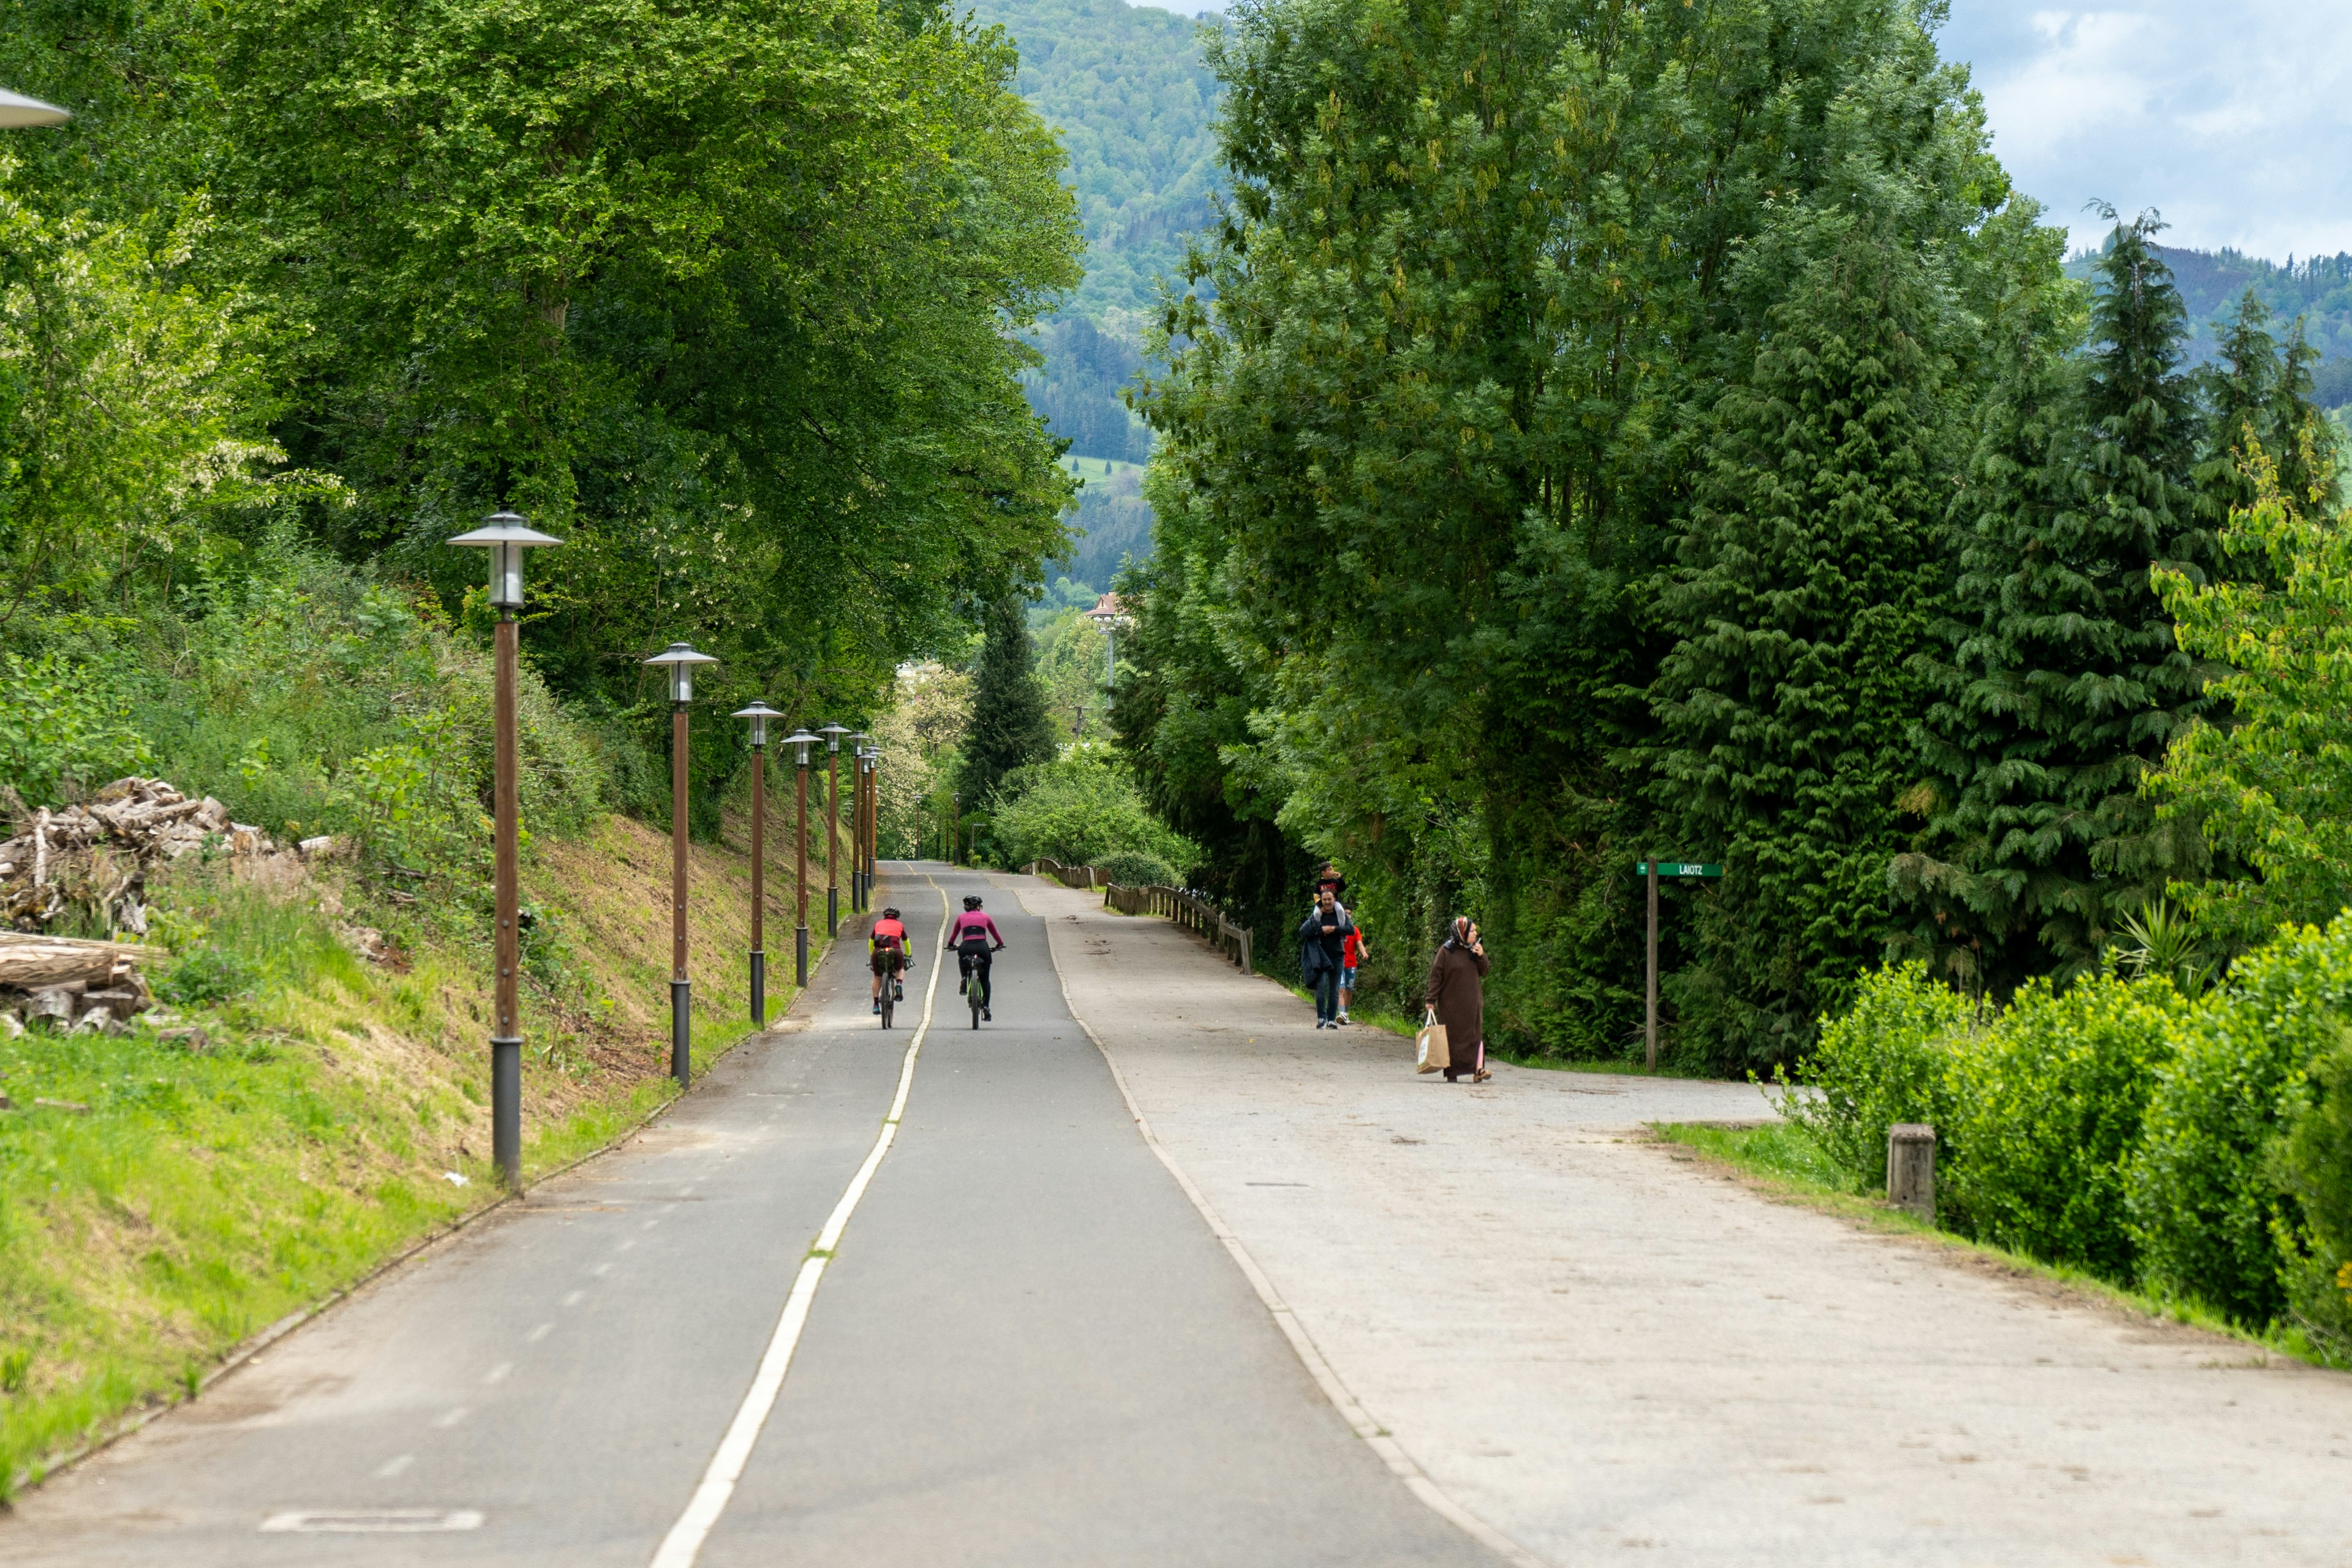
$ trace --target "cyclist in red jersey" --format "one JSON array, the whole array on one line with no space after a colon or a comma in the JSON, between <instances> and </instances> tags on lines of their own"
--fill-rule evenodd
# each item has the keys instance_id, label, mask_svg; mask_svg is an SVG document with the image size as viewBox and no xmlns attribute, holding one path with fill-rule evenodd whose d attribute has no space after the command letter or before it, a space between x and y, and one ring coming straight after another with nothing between
<instances>
[{"instance_id":1,"label":"cyclist in red jersey","mask_svg":"<svg viewBox=\"0 0 2352 1568\"><path fill-rule=\"evenodd\" d=\"M869 955L873 976L873 1013L881 1013L881 989L886 981L899 988L894 993L894 1000L903 1000L903 983L901 977L910 963L908 931L896 908L886 908L874 924L869 934Z\"/></svg>"},{"instance_id":2,"label":"cyclist in red jersey","mask_svg":"<svg viewBox=\"0 0 2352 1568\"><path fill-rule=\"evenodd\" d=\"M1005 945L992 919L982 910L982 899L978 895L968 895L963 899L964 911L949 923L941 951L957 950L964 979L959 986L959 994L969 994L969 988L977 986L982 1020L992 1018L988 1006L992 996L990 974L993 952Z\"/></svg>"}]
</instances>

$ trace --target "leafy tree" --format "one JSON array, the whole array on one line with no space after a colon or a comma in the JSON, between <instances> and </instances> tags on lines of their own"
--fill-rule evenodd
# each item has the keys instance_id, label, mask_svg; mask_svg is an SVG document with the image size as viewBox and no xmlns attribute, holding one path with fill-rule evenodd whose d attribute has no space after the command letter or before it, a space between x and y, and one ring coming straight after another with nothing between
<instances>
[{"instance_id":1,"label":"leafy tree","mask_svg":"<svg viewBox=\"0 0 2352 1568\"><path fill-rule=\"evenodd\" d=\"M1036 629L1035 669L1058 740L1098 739L1105 708L1107 660L1105 633L1080 607L1070 606ZM1085 608L1091 609L1095 601L1089 598Z\"/></svg>"},{"instance_id":2,"label":"leafy tree","mask_svg":"<svg viewBox=\"0 0 2352 1568\"><path fill-rule=\"evenodd\" d=\"M1032 668L1030 644L1019 602L1003 595L986 610L984 640L973 677L970 721L961 741L960 785L967 809L987 811L1002 782L1015 770L1052 758L1056 745L1044 692Z\"/></svg>"},{"instance_id":3,"label":"leafy tree","mask_svg":"<svg viewBox=\"0 0 2352 1568\"><path fill-rule=\"evenodd\" d=\"M1898 886L1925 908L1912 943L1937 947L1948 973L2005 989L2035 972L2072 973L2093 963L2118 919L2161 897L2168 877L2196 873L2205 858L2193 830L2158 821L2138 784L2176 733L2208 708L2206 668L2179 647L2149 577L2162 564L2204 581L2215 552L2189 487L2199 423L2180 357L2184 314L2151 238L2160 226L2147 215L2117 226L2103 257L2090 313L2090 350L2075 377L2070 302L2055 292L2019 301L2005 381L1987 409L1972 484L1962 503L1966 531L1947 661L1927 666L1938 696L1924 720L1929 779L1916 799L1930 814L1924 846L1895 865Z\"/></svg>"},{"instance_id":4,"label":"leafy tree","mask_svg":"<svg viewBox=\"0 0 2352 1568\"><path fill-rule=\"evenodd\" d=\"M1898 841L1895 799L1909 771L1917 682L1908 665L1932 613L1943 574L1936 545L1945 479L1944 344L1952 333L1935 279L1898 239L1857 227L1828 234L1802 277L1772 315L1753 374L1717 404L1706 479L1660 614L1679 636L1654 687L1663 733L1657 791L1681 850L1726 864L1721 891L1701 906L1706 957L1676 977L1684 1019L1718 1041L1717 1052L1761 1064L1790 1059L1891 932L1886 868Z\"/></svg>"},{"instance_id":5,"label":"leafy tree","mask_svg":"<svg viewBox=\"0 0 2352 1568\"><path fill-rule=\"evenodd\" d=\"M296 458L344 476L359 504L320 523L345 551L386 554L457 595L473 565L438 542L502 503L568 539L537 570L548 613L532 626L542 666L568 689L638 700L642 652L683 634L726 658L712 689L837 710L864 704L899 661L957 641L961 608L1035 578L1072 488L1016 385L1030 354L1013 335L1076 281L1076 224L1051 136L1012 90L1014 57L1003 37L921 7L887 12L865 0L780 9L745 0L704 0L652 13L620 0L457 0L421 10L388 0L287 0L226 10L217 42L227 144L223 189L273 308L306 327L281 368L304 392L282 429Z\"/></svg>"},{"instance_id":6,"label":"leafy tree","mask_svg":"<svg viewBox=\"0 0 2352 1568\"><path fill-rule=\"evenodd\" d=\"M2324 924L2352 904L2352 823L2342 807L2352 790L2352 630L2345 623L2344 605L2352 600L2352 511L2333 519L2315 514L2310 489L2300 498L2283 491L2274 466L2258 454L2252 466L2256 504L2232 513L2223 542L2264 564L2269 584L2205 580L2179 566L2158 568L2156 583L2186 654L2226 668L2215 689L2229 722L2204 717L2187 726L2143 791L2169 821L2199 826L2233 873L2178 888L2205 927L2237 947L2256 944L2282 921ZM2308 426L2303 462L2316 472L2318 493L2334 493L2325 455L2311 448Z\"/></svg>"}]
</instances>

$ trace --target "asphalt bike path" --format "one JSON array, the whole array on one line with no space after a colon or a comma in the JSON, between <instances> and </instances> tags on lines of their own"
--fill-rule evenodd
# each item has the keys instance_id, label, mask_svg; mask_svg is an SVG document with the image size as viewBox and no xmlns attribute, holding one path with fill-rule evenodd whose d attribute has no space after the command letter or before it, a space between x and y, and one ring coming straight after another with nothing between
<instances>
[{"instance_id":1,"label":"asphalt bike path","mask_svg":"<svg viewBox=\"0 0 2352 1568\"><path fill-rule=\"evenodd\" d=\"M996 957L994 1021L972 1030L939 939L942 896L998 889L997 879L924 866L887 868L877 900L903 909L919 963L891 1032L870 1016L859 927L850 924L786 1027L740 1047L666 1118L615 1152L542 1187L268 1351L194 1403L26 1497L0 1525L0 1563L795 1564L1489 1564L1497 1559L1412 1496L1332 1407L1172 1176L1144 1142L1106 1063L1066 1009L1041 923L1003 892L988 900L1012 947ZM908 1058L929 991L934 1012L919 1057Z\"/></svg>"},{"instance_id":2,"label":"asphalt bike path","mask_svg":"<svg viewBox=\"0 0 2352 1568\"><path fill-rule=\"evenodd\" d=\"M994 957L992 1021L972 1029L948 966L896 1143L857 1210L814 1304L792 1373L749 1468L699 1559L710 1568L763 1565L1073 1564L1262 1565L1493 1564L1491 1554L1412 1497L1339 1418L1175 1181L1143 1142L1104 1059L1067 1010L1041 921L1025 913L1003 878L939 870L952 904L980 892L1009 946Z\"/></svg>"},{"instance_id":3,"label":"asphalt bike path","mask_svg":"<svg viewBox=\"0 0 2352 1568\"><path fill-rule=\"evenodd\" d=\"M882 1034L870 1016L863 946L849 925L781 1029L738 1047L663 1118L613 1152L540 1187L277 1344L193 1403L23 1498L0 1521L0 1563L556 1563L644 1568L691 1494L740 1400L809 1246L869 1151L896 1088L908 1029ZM902 900L917 948L939 942L940 897L917 875Z\"/></svg>"}]
</instances>

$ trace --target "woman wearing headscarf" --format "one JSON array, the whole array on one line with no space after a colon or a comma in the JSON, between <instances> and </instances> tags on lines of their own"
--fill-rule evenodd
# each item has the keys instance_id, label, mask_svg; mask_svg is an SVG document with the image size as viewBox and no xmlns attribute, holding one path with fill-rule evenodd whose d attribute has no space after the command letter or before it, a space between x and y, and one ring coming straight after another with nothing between
<instances>
[{"instance_id":1,"label":"woman wearing headscarf","mask_svg":"<svg viewBox=\"0 0 2352 1568\"><path fill-rule=\"evenodd\" d=\"M1449 1083L1466 1074L1475 1083L1492 1077L1483 1061L1483 979L1490 967L1475 922L1465 916L1455 916L1433 962L1426 987L1425 1005L1447 1031L1449 1059L1444 1074Z\"/></svg>"}]
</instances>

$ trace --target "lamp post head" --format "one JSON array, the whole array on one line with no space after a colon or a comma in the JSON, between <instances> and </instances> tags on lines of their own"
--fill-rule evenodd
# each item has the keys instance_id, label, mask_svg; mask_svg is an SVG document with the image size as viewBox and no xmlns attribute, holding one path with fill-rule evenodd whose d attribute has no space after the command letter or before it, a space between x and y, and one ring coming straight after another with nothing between
<instances>
[{"instance_id":1,"label":"lamp post head","mask_svg":"<svg viewBox=\"0 0 2352 1568\"><path fill-rule=\"evenodd\" d=\"M756 701L730 716L750 721L750 743L756 749L765 748L767 737L767 723L770 719L780 719L785 715L772 709L762 701Z\"/></svg>"},{"instance_id":2,"label":"lamp post head","mask_svg":"<svg viewBox=\"0 0 2352 1568\"><path fill-rule=\"evenodd\" d=\"M826 738L828 752L838 753L841 736L852 732L845 727L834 722L822 727L817 732Z\"/></svg>"},{"instance_id":3,"label":"lamp post head","mask_svg":"<svg viewBox=\"0 0 2352 1568\"><path fill-rule=\"evenodd\" d=\"M670 697L673 704L683 705L692 700L693 670L696 666L719 662L714 657L700 653L683 641L670 644L662 653L642 661L648 665L667 668L669 675Z\"/></svg>"},{"instance_id":4,"label":"lamp post head","mask_svg":"<svg viewBox=\"0 0 2352 1568\"><path fill-rule=\"evenodd\" d=\"M73 118L69 111L37 100L0 88L0 128L44 127L60 125Z\"/></svg>"},{"instance_id":5,"label":"lamp post head","mask_svg":"<svg viewBox=\"0 0 2352 1568\"><path fill-rule=\"evenodd\" d=\"M780 744L794 747L796 751L795 764L804 769L809 763L809 748L819 741L819 737L807 731L804 727L797 729L793 735L783 738Z\"/></svg>"},{"instance_id":6,"label":"lamp post head","mask_svg":"<svg viewBox=\"0 0 2352 1568\"><path fill-rule=\"evenodd\" d=\"M446 541L450 545L486 549L489 559L489 603L500 608L519 608L523 602L523 552L530 548L557 545L563 542L530 528L521 515L503 510L489 517L484 526Z\"/></svg>"}]
</instances>

